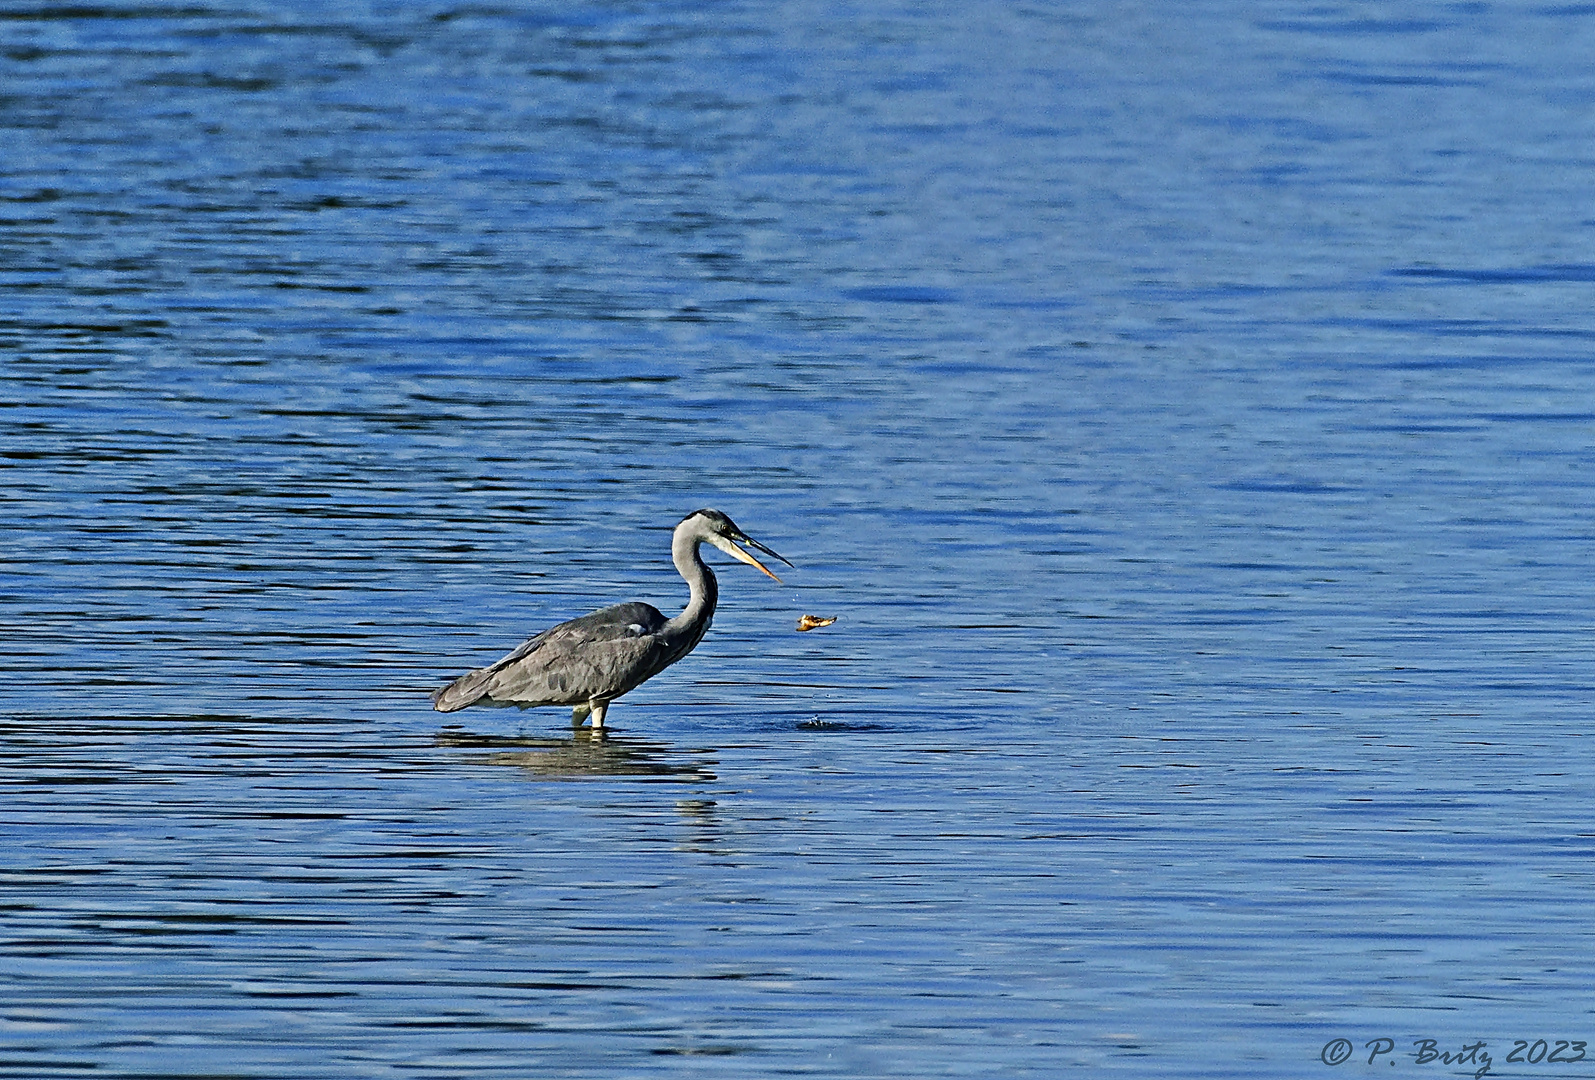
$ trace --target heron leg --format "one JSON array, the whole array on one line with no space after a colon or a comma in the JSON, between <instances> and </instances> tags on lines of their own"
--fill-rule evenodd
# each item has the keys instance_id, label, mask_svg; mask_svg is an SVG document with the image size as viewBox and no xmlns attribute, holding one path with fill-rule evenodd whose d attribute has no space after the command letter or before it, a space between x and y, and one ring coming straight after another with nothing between
<instances>
[{"instance_id":1,"label":"heron leg","mask_svg":"<svg viewBox=\"0 0 1595 1080\"><path fill-rule=\"evenodd\" d=\"M585 703L574 706L572 712L572 722L573 726L579 727L587 717L591 709L590 705Z\"/></svg>"},{"instance_id":2,"label":"heron leg","mask_svg":"<svg viewBox=\"0 0 1595 1080\"><path fill-rule=\"evenodd\" d=\"M607 711L608 701L592 700L589 705L592 729L596 731L602 729Z\"/></svg>"}]
</instances>

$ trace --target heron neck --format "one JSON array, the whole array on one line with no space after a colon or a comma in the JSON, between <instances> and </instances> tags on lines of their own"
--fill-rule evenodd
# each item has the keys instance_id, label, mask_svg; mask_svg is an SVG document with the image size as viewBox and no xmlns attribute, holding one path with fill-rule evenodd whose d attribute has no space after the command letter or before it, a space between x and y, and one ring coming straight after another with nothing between
<instances>
[{"instance_id":1,"label":"heron neck","mask_svg":"<svg viewBox=\"0 0 1595 1080\"><path fill-rule=\"evenodd\" d=\"M689 600L683 612L668 623L678 629L697 629L699 636L706 629L714 613L718 597L717 581L713 573L699 554L700 541L679 535L673 539L672 554L674 565L689 586Z\"/></svg>"}]
</instances>

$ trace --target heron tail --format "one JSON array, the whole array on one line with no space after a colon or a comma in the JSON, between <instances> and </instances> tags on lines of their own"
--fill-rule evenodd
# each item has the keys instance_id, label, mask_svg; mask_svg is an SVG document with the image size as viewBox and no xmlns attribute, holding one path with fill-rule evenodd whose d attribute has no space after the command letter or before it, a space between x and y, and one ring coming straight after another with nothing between
<instances>
[{"instance_id":1,"label":"heron tail","mask_svg":"<svg viewBox=\"0 0 1595 1080\"><path fill-rule=\"evenodd\" d=\"M492 669L478 669L462 676L451 683L433 692L430 696L436 711L448 713L462 709L476 702L485 696L492 673Z\"/></svg>"}]
</instances>

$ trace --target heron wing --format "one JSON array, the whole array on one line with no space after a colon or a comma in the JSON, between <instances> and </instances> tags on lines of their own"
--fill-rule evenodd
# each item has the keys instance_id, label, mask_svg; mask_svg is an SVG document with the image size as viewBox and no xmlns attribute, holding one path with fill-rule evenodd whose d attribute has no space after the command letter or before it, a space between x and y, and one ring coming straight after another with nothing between
<instances>
[{"instance_id":1,"label":"heron wing","mask_svg":"<svg viewBox=\"0 0 1595 1080\"><path fill-rule=\"evenodd\" d=\"M436 693L433 698L437 711L451 712L485 698L498 702L523 705L578 704L597 698L609 699L628 691L665 666L669 653L655 636L667 619L655 608L645 603L626 603L608 607L543 631L491 666L468 673Z\"/></svg>"}]
</instances>

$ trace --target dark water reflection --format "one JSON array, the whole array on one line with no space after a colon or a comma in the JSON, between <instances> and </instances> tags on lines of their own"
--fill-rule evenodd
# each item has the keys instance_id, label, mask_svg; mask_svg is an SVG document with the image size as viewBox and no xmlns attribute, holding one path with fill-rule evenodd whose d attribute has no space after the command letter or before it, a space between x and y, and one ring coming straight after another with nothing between
<instances>
[{"instance_id":1,"label":"dark water reflection","mask_svg":"<svg viewBox=\"0 0 1595 1080\"><path fill-rule=\"evenodd\" d=\"M712 758L689 759L665 744L592 732L591 728L579 728L568 738L556 738L479 734L460 729L458 725L448 725L435 738L441 747L480 749L496 751L476 760L495 765L515 766L536 777L551 778L590 776L620 776L684 781L712 781L716 777L707 768L713 764Z\"/></svg>"},{"instance_id":2,"label":"dark water reflection","mask_svg":"<svg viewBox=\"0 0 1595 1080\"><path fill-rule=\"evenodd\" d=\"M340 5L14 5L0 12L0 655L0 1076L811 1076L1300 1075L1329 1040L1586 1038L1591 865L1592 465L1589 10L1455 5L1405 15L1298 5ZM799 564L784 587L727 565L716 626L692 658L616 704L607 740L572 732L562 710L434 715L425 693L552 623L617 600L683 601L667 552L672 523L714 505ZM791 629L802 612L841 617L811 634Z\"/></svg>"}]
</instances>

